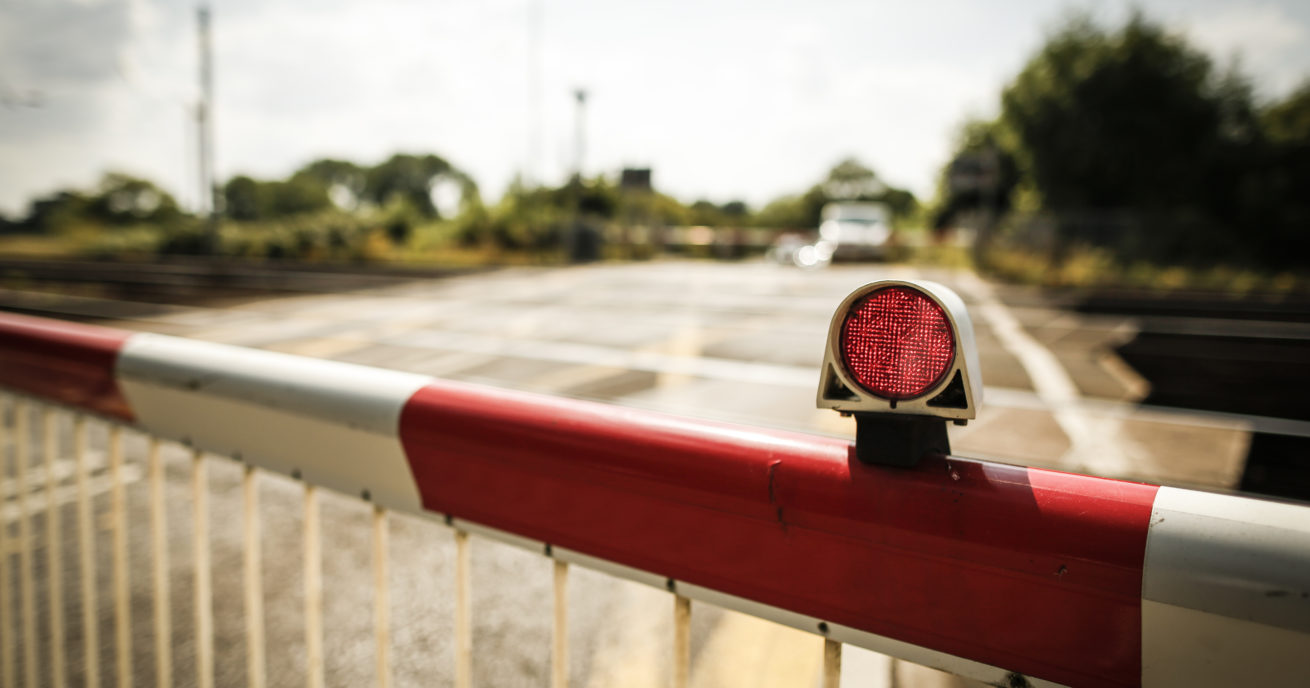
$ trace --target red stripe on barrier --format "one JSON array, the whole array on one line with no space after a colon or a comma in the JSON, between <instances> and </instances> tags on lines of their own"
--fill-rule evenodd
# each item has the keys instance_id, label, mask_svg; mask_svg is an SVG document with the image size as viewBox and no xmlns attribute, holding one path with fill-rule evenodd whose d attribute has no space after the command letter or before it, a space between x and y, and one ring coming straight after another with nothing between
<instances>
[{"instance_id":1,"label":"red stripe on barrier","mask_svg":"<svg viewBox=\"0 0 1310 688\"><path fill-rule=\"evenodd\" d=\"M636 410L439 381L417 392L401 413L400 434L426 508L716 590L1037 677L1075 685L1139 685L1141 660L1140 592L1147 528L1156 487L954 458L929 459L910 471L859 464L846 441L680 419Z\"/></svg>"},{"instance_id":2,"label":"red stripe on barrier","mask_svg":"<svg viewBox=\"0 0 1310 688\"><path fill-rule=\"evenodd\" d=\"M133 421L133 414L116 381L114 369L118 353L132 333L86 325L0 312L0 384L55 401L128 421Z\"/></svg>"}]
</instances>

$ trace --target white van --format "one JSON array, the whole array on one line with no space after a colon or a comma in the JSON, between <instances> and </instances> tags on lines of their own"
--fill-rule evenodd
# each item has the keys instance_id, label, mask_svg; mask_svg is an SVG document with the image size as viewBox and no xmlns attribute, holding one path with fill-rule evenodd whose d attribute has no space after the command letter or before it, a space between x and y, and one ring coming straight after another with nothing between
<instances>
[{"instance_id":1,"label":"white van","mask_svg":"<svg viewBox=\"0 0 1310 688\"><path fill-rule=\"evenodd\" d=\"M864 202L833 202L825 205L821 212L822 222L819 229L819 239L815 249L823 248L818 252L830 255L833 260L854 259L880 259L885 257L890 247L893 232L890 209L884 203Z\"/></svg>"}]
</instances>

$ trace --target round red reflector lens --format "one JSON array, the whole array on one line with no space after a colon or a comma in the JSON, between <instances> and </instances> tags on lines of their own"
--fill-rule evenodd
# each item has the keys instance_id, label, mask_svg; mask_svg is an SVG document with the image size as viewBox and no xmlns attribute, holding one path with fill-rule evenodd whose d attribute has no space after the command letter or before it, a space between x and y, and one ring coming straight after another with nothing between
<instances>
[{"instance_id":1,"label":"round red reflector lens","mask_svg":"<svg viewBox=\"0 0 1310 688\"><path fill-rule=\"evenodd\" d=\"M946 314L936 302L916 290L903 287L888 287L876 291L855 302L846 315L839 344L846 369L859 385L879 397L896 400L910 399L921 395L938 383L950 368L955 352L953 332Z\"/></svg>"}]
</instances>

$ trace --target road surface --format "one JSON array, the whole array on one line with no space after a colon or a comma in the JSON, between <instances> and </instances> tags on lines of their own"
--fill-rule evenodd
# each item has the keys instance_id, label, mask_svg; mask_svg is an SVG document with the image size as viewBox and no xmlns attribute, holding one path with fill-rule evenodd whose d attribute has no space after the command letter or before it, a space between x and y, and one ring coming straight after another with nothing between
<instances>
[{"instance_id":1,"label":"road surface","mask_svg":"<svg viewBox=\"0 0 1310 688\"><path fill-rule=\"evenodd\" d=\"M851 289L880 278L929 278L955 288L970 307L981 352L985 399L977 421L950 430L954 454L1178 485L1230 488L1239 484L1252 428L1243 418L1137 407L1147 385L1110 352L1133 335L1131 320L1118 316L1080 315L1028 301L1021 307L1008 307L992 285L967 272L888 265L836 266L824 271L803 271L761 263L656 262L552 269L515 269L325 293L248 300L219 307L132 306L104 324L676 413L853 437L853 422L813 407L822 348L832 310ZM473 552L475 685L539 686L549 674L551 614L550 561L536 554L476 538ZM571 580L572 685L630 688L667 685L672 600L667 593L575 568ZM392 523L392 655L397 685L448 685L452 682L453 548L450 531L441 524L397 516ZM372 683L373 658L368 505L353 496L325 496L324 507L327 685L352 686ZM815 685L819 670L820 638L697 603L693 613L693 687ZM301 684L304 664L300 486L287 477L267 475L261 481L269 685ZM245 685L244 615L241 588L241 466L220 457L209 460L218 686ZM166 445L175 683L194 684L190 462L186 449ZM127 433L135 676L138 685L154 685L154 663L144 439ZM62 507L70 679L79 684L83 669L71 493L56 491ZM943 681L926 670L848 649L846 685L916 685ZM103 536L98 551L101 659L108 686L113 668L107 481L100 479L96 507ZM34 522L39 601L44 605L44 521ZM28 498L44 504L44 470L33 465ZM70 465L67 424L59 426L62 479ZM5 521L13 528L18 509L12 497L5 504ZM103 479L104 452L91 457Z\"/></svg>"}]
</instances>

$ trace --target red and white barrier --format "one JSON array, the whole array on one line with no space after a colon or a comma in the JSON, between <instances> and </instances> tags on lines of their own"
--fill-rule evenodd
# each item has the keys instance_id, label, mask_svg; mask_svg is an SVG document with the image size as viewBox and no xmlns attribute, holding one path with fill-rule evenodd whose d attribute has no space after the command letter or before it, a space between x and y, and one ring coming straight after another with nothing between
<instances>
[{"instance_id":1,"label":"red and white barrier","mask_svg":"<svg viewBox=\"0 0 1310 688\"><path fill-rule=\"evenodd\" d=\"M1178 685L1287 684L1303 681L1310 648L1310 508L950 457L925 461L913 470L860 464L848 441L708 422L288 355L0 314L0 385L136 425L144 430L402 510L449 518L462 528L545 550L552 555L923 664L1003 685Z\"/></svg>"}]
</instances>

